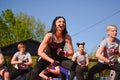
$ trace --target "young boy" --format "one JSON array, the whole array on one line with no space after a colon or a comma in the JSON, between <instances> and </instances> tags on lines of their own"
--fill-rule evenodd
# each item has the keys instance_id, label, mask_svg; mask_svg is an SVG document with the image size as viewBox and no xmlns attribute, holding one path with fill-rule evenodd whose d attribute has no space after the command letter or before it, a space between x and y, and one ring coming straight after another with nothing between
<instances>
[{"instance_id":1,"label":"young boy","mask_svg":"<svg viewBox=\"0 0 120 80\"><path fill-rule=\"evenodd\" d=\"M11 64L14 65L14 69L11 73L10 75L10 79L13 80L18 76L25 73L29 72L29 69L32 64L32 58L29 52L26 52L26 47L24 43L19 43L17 47L19 51L14 54L11 61Z\"/></svg>"},{"instance_id":2,"label":"young boy","mask_svg":"<svg viewBox=\"0 0 120 80\"><path fill-rule=\"evenodd\" d=\"M108 35L108 37L106 38L101 42L99 47L96 53L96 57L98 58L98 63L95 65L89 70L88 77L89 80L94 80L93 75L94 77L94 73L95 74L102 71L106 69L110 69L114 70L118 72L120 72L120 63L118 63L116 59L115 60L116 55L120 55L120 40L116 38L117 34L117 26L115 25L109 25L106 30ZM120 79L120 78L115 79L117 80Z\"/></svg>"}]
</instances>

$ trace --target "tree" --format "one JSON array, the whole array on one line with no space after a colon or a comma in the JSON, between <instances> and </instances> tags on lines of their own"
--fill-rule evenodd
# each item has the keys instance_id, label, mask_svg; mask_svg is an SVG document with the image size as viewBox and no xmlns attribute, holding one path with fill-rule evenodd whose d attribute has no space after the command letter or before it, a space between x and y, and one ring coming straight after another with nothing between
<instances>
[{"instance_id":1,"label":"tree","mask_svg":"<svg viewBox=\"0 0 120 80\"><path fill-rule=\"evenodd\" d=\"M26 14L25 14L21 12L17 14L16 13L16 17L13 13L12 10L8 9L4 11L2 11L2 14L0 16L0 33L1 31L0 38L1 38L0 41L1 42L0 45L1 46L9 45L10 44L20 41L28 39L33 39L39 41L37 40L41 41L46 32L46 29L45 24L44 24L39 20L35 20L35 18L33 16L31 17Z\"/></svg>"},{"instance_id":2,"label":"tree","mask_svg":"<svg viewBox=\"0 0 120 80\"><path fill-rule=\"evenodd\" d=\"M1 22L0 28L1 34L0 35L0 39L1 37L0 42L1 42L0 45L4 45L3 44L5 45L9 43L11 43L11 36L10 38L11 35L10 30L11 26L13 26L15 22L15 18L14 15L11 10L7 9L6 11L2 11L2 13L0 17L0 24Z\"/></svg>"},{"instance_id":3,"label":"tree","mask_svg":"<svg viewBox=\"0 0 120 80\"><path fill-rule=\"evenodd\" d=\"M42 40L45 35L45 34L47 31L45 27L45 24L42 24L40 20L36 21L35 27L36 26L33 33L35 35L33 37L35 40L42 41ZM31 30L31 32L32 32L32 31Z\"/></svg>"}]
</instances>

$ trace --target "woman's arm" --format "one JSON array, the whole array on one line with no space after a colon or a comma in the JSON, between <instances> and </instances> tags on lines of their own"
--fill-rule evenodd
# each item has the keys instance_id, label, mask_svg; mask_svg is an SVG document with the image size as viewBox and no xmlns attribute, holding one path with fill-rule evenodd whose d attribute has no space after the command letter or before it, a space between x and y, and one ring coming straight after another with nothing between
<instances>
[{"instance_id":1,"label":"woman's arm","mask_svg":"<svg viewBox=\"0 0 120 80\"><path fill-rule=\"evenodd\" d=\"M76 61L77 59L77 58L73 56L72 59L72 61Z\"/></svg>"},{"instance_id":2,"label":"woman's arm","mask_svg":"<svg viewBox=\"0 0 120 80\"><path fill-rule=\"evenodd\" d=\"M102 54L102 53L105 49L105 47L104 46L100 46L97 51L96 53L96 57L101 60L105 62L105 63L109 63L109 59L105 58Z\"/></svg>"},{"instance_id":3,"label":"woman's arm","mask_svg":"<svg viewBox=\"0 0 120 80\"><path fill-rule=\"evenodd\" d=\"M49 78L44 74L44 71L42 71L39 75L40 77L45 79L46 80Z\"/></svg>"},{"instance_id":4,"label":"woman's arm","mask_svg":"<svg viewBox=\"0 0 120 80\"><path fill-rule=\"evenodd\" d=\"M70 35L67 34L66 36L66 40L65 40L67 44L68 49L68 53L67 56L73 56L74 50L73 49L72 40L70 36Z\"/></svg>"},{"instance_id":5,"label":"woman's arm","mask_svg":"<svg viewBox=\"0 0 120 80\"><path fill-rule=\"evenodd\" d=\"M54 60L46 55L45 52L46 48L51 40L52 34L53 33L47 33L45 36L38 49L38 55L44 59L50 62L50 63L54 63Z\"/></svg>"}]
</instances>

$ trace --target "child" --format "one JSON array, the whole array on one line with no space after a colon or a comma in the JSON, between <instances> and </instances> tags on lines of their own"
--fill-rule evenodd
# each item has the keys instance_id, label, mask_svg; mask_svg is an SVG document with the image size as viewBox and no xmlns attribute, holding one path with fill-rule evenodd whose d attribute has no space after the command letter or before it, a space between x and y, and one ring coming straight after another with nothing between
<instances>
[{"instance_id":1,"label":"child","mask_svg":"<svg viewBox=\"0 0 120 80\"><path fill-rule=\"evenodd\" d=\"M49 66L39 74L40 77L46 80L52 80L52 78L60 78L62 80L66 80L65 74L61 72L60 71L60 66L53 66L51 65Z\"/></svg>"},{"instance_id":2,"label":"child","mask_svg":"<svg viewBox=\"0 0 120 80\"><path fill-rule=\"evenodd\" d=\"M73 61L76 61L81 69L81 73L80 71L81 77L80 75L81 79L82 80L84 80L84 72L88 70L88 66L89 62L88 55L84 50L84 47L85 43L83 42L81 43L77 43L77 44L79 51L74 54L72 58ZM75 73L71 71L70 75L71 73L71 76L73 76L75 75ZM74 77L70 77L70 80L73 80Z\"/></svg>"},{"instance_id":3,"label":"child","mask_svg":"<svg viewBox=\"0 0 120 80\"><path fill-rule=\"evenodd\" d=\"M4 67L5 62L4 61L4 57L0 48L0 76L3 77L4 80L10 80L10 76L8 71L6 67L5 65Z\"/></svg>"},{"instance_id":4,"label":"child","mask_svg":"<svg viewBox=\"0 0 120 80\"><path fill-rule=\"evenodd\" d=\"M117 34L117 26L115 25L109 25L106 30L108 35L108 37L103 40L100 45L96 53L96 57L98 58L98 63L95 65L89 70L88 77L89 80L94 80L93 78L94 74L95 74L102 71L106 69L110 69L114 70L118 72L120 72L120 63L117 62L117 60L115 60L115 56L118 55L120 55L120 40L116 38ZM120 78L115 79L117 80Z\"/></svg>"},{"instance_id":5,"label":"child","mask_svg":"<svg viewBox=\"0 0 120 80\"><path fill-rule=\"evenodd\" d=\"M13 80L18 76L25 73L29 72L29 69L32 64L32 58L29 52L26 52L26 47L24 43L19 43L17 47L19 51L14 54L11 61L11 64L14 65L14 69L11 73L10 75L10 79Z\"/></svg>"}]
</instances>

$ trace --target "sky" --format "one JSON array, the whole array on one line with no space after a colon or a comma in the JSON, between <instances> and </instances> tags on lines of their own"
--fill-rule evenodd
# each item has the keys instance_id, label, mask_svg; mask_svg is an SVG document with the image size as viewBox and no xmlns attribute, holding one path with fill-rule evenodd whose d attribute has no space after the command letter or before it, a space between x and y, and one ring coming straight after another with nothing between
<instances>
[{"instance_id":1,"label":"sky","mask_svg":"<svg viewBox=\"0 0 120 80\"><path fill-rule=\"evenodd\" d=\"M118 26L118 33L117 38L119 38L120 40L120 0L0 0L0 15L1 13L1 12L7 9L11 9L15 15L20 13L21 12L27 14L28 16L32 16L37 20L39 20L46 25L46 27L50 29L53 19L57 16L61 16L65 17L67 24L67 28L69 35L71 35L72 40L73 44L73 48L74 48L76 52L77 48L76 43L79 42L85 42L85 50L89 53L95 51L102 40L103 38L107 37L106 31L106 27L111 24L114 24Z\"/></svg>"}]
</instances>

